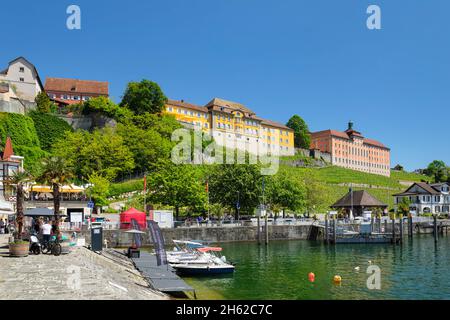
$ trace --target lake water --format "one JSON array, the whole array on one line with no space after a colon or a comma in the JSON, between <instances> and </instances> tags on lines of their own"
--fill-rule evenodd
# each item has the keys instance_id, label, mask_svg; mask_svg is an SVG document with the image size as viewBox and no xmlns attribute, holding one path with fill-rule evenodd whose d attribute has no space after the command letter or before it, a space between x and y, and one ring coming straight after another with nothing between
<instances>
[{"instance_id":1,"label":"lake water","mask_svg":"<svg viewBox=\"0 0 450 320\"><path fill-rule=\"evenodd\" d=\"M254 243L230 243L220 244L228 260L236 263L236 271L231 277L183 278L196 289L198 299L335 299L450 299L450 237L443 236L436 245L433 237L428 235L416 236L412 242L405 239L403 246L383 245L347 245L327 246L320 242L300 241L272 241L267 248ZM378 265L381 270L381 290L369 290L366 283L369 276L366 272L369 265ZM335 275L340 275L343 282L339 285L335 285L332 280ZM308 281L309 272L314 272L316 279L313 284ZM354 269L359 266L359 271Z\"/></svg>"}]
</instances>

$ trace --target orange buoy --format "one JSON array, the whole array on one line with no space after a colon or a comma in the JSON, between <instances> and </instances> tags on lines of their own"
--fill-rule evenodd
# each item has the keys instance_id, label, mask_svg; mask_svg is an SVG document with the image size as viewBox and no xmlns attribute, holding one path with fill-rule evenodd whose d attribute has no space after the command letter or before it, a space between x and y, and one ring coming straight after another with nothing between
<instances>
[{"instance_id":1,"label":"orange buoy","mask_svg":"<svg viewBox=\"0 0 450 320\"><path fill-rule=\"evenodd\" d=\"M335 275L333 279L333 281L335 284L339 284L343 281L342 280L341 276L337 275Z\"/></svg>"},{"instance_id":2,"label":"orange buoy","mask_svg":"<svg viewBox=\"0 0 450 320\"><path fill-rule=\"evenodd\" d=\"M312 272L311 271L308 275L308 278L310 282L315 282L315 274Z\"/></svg>"}]
</instances>

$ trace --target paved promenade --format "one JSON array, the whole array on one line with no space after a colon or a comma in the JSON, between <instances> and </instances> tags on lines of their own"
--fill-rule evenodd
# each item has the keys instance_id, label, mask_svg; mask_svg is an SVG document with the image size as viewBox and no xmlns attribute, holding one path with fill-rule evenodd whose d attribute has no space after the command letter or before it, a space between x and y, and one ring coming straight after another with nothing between
<instances>
[{"instance_id":1,"label":"paved promenade","mask_svg":"<svg viewBox=\"0 0 450 320\"><path fill-rule=\"evenodd\" d=\"M4 235L0 235L0 300L13 299L40 299L63 300L118 300L137 299L144 300L169 299L166 295L148 288L147 282L133 267L127 259L121 260L107 254L101 255L92 252L85 248L74 248L70 254L57 257L50 255L30 255L24 258L9 258L7 243L8 238Z\"/></svg>"}]
</instances>

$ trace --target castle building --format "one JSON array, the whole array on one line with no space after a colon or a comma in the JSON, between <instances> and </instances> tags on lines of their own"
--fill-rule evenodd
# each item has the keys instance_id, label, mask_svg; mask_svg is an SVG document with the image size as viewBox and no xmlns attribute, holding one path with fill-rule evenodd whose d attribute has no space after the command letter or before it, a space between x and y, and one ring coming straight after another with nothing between
<instances>
[{"instance_id":1,"label":"castle building","mask_svg":"<svg viewBox=\"0 0 450 320\"><path fill-rule=\"evenodd\" d=\"M332 164L337 166L359 171L386 176L390 177L390 149L380 142L375 140L366 138L359 132L353 129L353 123L350 122L347 130L343 132L334 130L327 130L311 133L311 149L317 149L322 152L331 153Z\"/></svg>"},{"instance_id":2,"label":"castle building","mask_svg":"<svg viewBox=\"0 0 450 320\"><path fill-rule=\"evenodd\" d=\"M217 98L215 98L204 106L196 105L182 101L170 100L167 102L165 112L174 116L180 123L189 128L200 130L211 135L218 145L225 145L231 148L235 148L257 154L294 155L295 151L294 146L294 135L293 130L282 124L258 117L254 112L242 104Z\"/></svg>"}]
</instances>

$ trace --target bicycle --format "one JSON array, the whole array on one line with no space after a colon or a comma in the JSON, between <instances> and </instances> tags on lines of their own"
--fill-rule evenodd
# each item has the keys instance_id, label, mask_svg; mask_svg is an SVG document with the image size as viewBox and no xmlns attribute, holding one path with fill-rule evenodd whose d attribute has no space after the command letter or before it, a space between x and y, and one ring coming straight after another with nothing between
<instances>
[{"instance_id":1,"label":"bicycle","mask_svg":"<svg viewBox=\"0 0 450 320\"><path fill-rule=\"evenodd\" d=\"M51 254L55 256L59 256L61 254L62 250L62 248L58 238L56 236L52 236L51 240L46 242L43 242L42 245L42 253L45 254L51 253Z\"/></svg>"}]
</instances>

